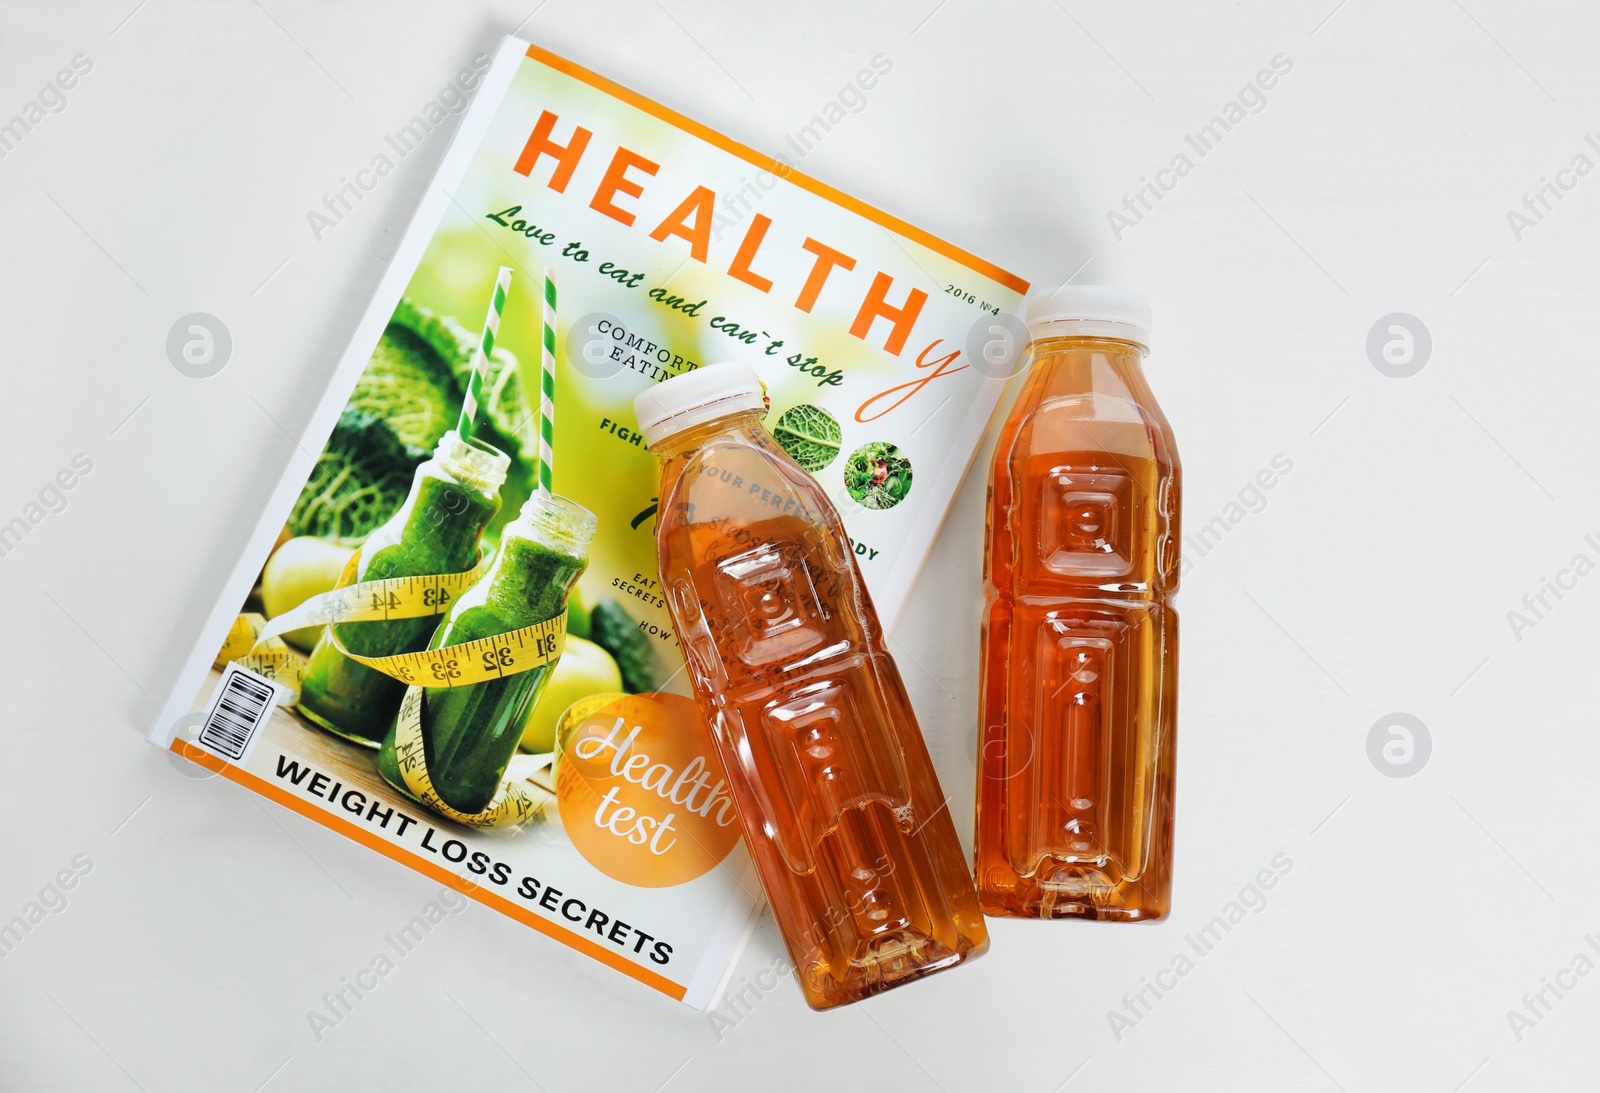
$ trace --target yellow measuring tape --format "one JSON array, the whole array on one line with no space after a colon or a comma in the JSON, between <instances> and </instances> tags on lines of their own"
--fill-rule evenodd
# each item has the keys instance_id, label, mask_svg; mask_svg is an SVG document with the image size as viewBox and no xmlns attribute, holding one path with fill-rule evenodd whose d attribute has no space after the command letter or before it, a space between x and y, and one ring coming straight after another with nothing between
<instances>
[{"instance_id":1,"label":"yellow measuring tape","mask_svg":"<svg viewBox=\"0 0 1600 1093\"><path fill-rule=\"evenodd\" d=\"M566 634L566 617L565 612L547 621L494 636L416 653L371 657L351 652L333 635L334 644L351 659L408 684L439 688L466 686L514 675L556 661L564 649Z\"/></svg>"},{"instance_id":2,"label":"yellow measuring tape","mask_svg":"<svg viewBox=\"0 0 1600 1093\"><path fill-rule=\"evenodd\" d=\"M263 636L270 624L260 613L248 612L237 616L214 662L215 667L222 668L231 662L236 662L298 693L304 672L303 662L292 652L281 638L271 635Z\"/></svg>"},{"instance_id":3,"label":"yellow measuring tape","mask_svg":"<svg viewBox=\"0 0 1600 1093\"><path fill-rule=\"evenodd\" d=\"M333 623L409 619L443 614L460 593L473 585L488 569L491 559L485 556L471 569L459 573L387 578L344 585L353 578L361 555L353 555L338 578L342 586L314 597L269 621L254 611L238 615L214 664L219 667L234 661L292 690L297 702L305 664L294 655L279 635L296 629Z\"/></svg>"},{"instance_id":4,"label":"yellow measuring tape","mask_svg":"<svg viewBox=\"0 0 1600 1093\"><path fill-rule=\"evenodd\" d=\"M554 796L546 791L523 781L504 779L491 803L481 812L474 814L463 813L444 802L436 790L427 771L421 717L424 690L418 686L410 686L407 691L398 712L395 743L397 760L405 785L416 797L437 812L466 826L481 829L522 825L535 817Z\"/></svg>"},{"instance_id":5,"label":"yellow measuring tape","mask_svg":"<svg viewBox=\"0 0 1600 1093\"><path fill-rule=\"evenodd\" d=\"M304 627L334 623L395 620L425 617L444 613L457 596L475 583L489 567L490 558L486 557L471 569L459 573L387 578L350 584L310 598L299 606L272 619L261 636L265 639ZM340 578L341 583L352 577L360 554L352 556Z\"/></svg>"},{"instance_id":6,"label":"yellow measuring tape","mask_svg":"<svg viewBox=\"0 0 1600 1093\"><path fill-rule=\"evenodd\" d=\"M453 808L438 795L427 770L421 715L426 686L442 688L480 684L550 664L559 658L566 642L566 616L564 612L549 620L499 635L417 653L371 658L350 653L333 638L343 653L357 661L409 684L397 716L395 734L396 758L408 790L438 813L476 829L519 825L535 818L551 797L547 792L513 779L503 779L494 798L484 811L472 815Z\"/></svg>"}]
</instances>

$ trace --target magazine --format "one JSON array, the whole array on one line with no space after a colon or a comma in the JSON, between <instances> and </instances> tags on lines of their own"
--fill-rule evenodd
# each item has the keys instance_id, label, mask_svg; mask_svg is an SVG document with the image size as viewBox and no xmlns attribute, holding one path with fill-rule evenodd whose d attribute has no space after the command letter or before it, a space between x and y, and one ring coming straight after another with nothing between
<instances>
[{"instance_id":1,"label":"magazine","mask_svg":"<svg viewBox=\"0 0 1600 1093\"><path fill-rule=\"evenodd\" d=\"M1020 344L1021 279L535 45L508 38L499 49L289 465L149 735L151 740L701 1010L715 1005L761 903L715 748L693 702L654 558L658 468L633 419L633 397L648 386L707 364L737 359L756 369L768 391L767 429L835 500L884 626L892 628L982 436Z\"/></svg>"}]
</instances>

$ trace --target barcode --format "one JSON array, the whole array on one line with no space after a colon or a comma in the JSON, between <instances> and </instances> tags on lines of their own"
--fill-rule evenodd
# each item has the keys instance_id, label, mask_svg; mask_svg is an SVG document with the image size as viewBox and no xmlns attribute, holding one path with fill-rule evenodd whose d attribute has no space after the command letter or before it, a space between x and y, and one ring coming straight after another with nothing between
<instances>
[{"instance_id":1,"label":"barcode","mask_svg":"<svg viewBox=\"0 0 1600 1093\"><path fill-rule=\"evenodd\" d=\"M237 761L243 757L255 733L271 708L275 691L272 682L236 664L231 664L221 683L218 695L198 738L200 745L215 754Z\"/></svg>"}]
</instances>

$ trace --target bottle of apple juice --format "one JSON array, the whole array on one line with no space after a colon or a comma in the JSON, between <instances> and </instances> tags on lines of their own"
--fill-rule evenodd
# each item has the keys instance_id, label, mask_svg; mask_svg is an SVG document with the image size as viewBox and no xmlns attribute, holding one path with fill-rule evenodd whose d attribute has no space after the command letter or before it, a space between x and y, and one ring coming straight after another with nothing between
<instances>
[{"instance_id":1,"label":"bottle of apple juice","mask_svg":"<svg viewBox=\"0 0 1600 1093\"><path fill-rule=\"evenodd\" d=\"M987 915L1136 922L1161 920L1169 911L1172 868L1178 622L1172 605L1179 574L1180 466L1171 428L1152 394L1141 366L1149 344L1149 303L1135 293L1098 286L1071 286L1028 301L1031 371L999 437L992 470L986 552L986 613L983 637L975 879Z\"/></svg>"},{"instance_id":2,"label":"bottle of apple juice","mask_svg":"<svg viewBox=\"0 0 1600 1093\"><path fill-rule=\"evenodd\" d=\"M634 402L640 429L662 464L657 539L660 574L698 700L724 764L752 856L809 1004L818 1009L849 1003L975 958L987 948L987 934L949 811L837 511L819 484L784 452L762 426L763 389L752 369L737 363L703 367L644 390Z\"/></svg>"}]
</instances>

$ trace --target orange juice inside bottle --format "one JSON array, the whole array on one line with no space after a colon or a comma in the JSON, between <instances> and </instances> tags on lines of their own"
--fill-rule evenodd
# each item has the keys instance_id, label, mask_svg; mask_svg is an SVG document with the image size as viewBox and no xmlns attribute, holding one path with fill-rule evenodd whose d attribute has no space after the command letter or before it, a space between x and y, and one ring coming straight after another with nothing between
<instances>
[{"instance_id":1,"label":"orange juice inside bottle","mask_svg":"<svg viewBox=\"0 0 1600 1093\"><path fill-rule=\"evenodd\" d=\"M1149 305L1138 294L1096 286L1070 286L1028 303L1030 373L998 439L991 480L986 548L986 611L983 638L975 879L985 913L1000 916L1154 922L1169 913L1172 872L1177 622L1171 603L1178 581L1180 466L1171 431L1145 380L1141 364L1148 347Z\"/></svg>"},{"instance_id":2,"label":"orange juice inside bottle","mask_svg":"<svg viewBox=\"0 0 1600 1093\"><path fill-rule=\"evenodd\" d=\"M784 453L762 426L763 392L754 372L740 363L703 367L647 390L635 401L641 431L663 465L657 537L661 579L699 702L725 766L750 850L807 1001L817 1010L849 1003L975 957L987 947L986 929L949 810L837 513L819 484Z\"/></svg>"}]
</instances>

